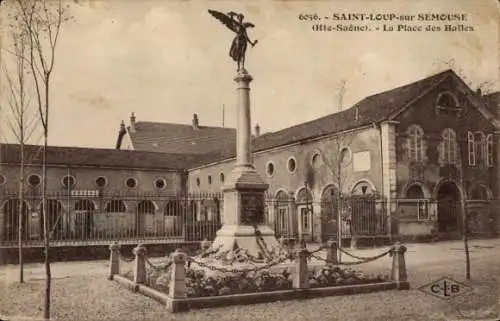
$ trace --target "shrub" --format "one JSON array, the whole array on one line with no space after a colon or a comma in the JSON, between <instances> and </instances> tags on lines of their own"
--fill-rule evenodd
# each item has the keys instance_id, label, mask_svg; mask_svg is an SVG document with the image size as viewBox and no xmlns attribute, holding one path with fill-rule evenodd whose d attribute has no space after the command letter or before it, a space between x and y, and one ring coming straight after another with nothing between
<instances>
[{"instance_id":1,"label":"shrub","mask_svg":"<svg viewBox=\"0 0 500 321\"><path fill-rule=\"evenodd\" d=\"M359 271L355 271L351 269L342 269L338 267L324 266L316 271L312 271L309 276L310 278L309 282L311 287L325 287L341 285L367 284L372 283L383 282L388 280L388 276L378 275L374 276L372 275L368 275L364 273Z\"/></svg>"},{"instance_id":2,"label":"shrub","mask_svg":"<svg viewBox=\"0 0 500 321\"><path fill-rule=\"evenodd\" d=\"M208 274L203 270L187 268L186 273L186 284L188 297L198 297L217 296L246 293L267 292L292 289L292 275L286 268L281 272L262 271L258 272L236 273L227 273L217 272ZM372 276L359 271L355 271L351 269L342 269L338 267L324 266L319 269L310 271L309 276L310 286L313 288L360 284L376 283L386 281L389 277L380 275ZM148 270L148 280L147 285L157 290L168 293L168 289L171 275L171 267L166 267L165 270L155 269Z\"/></svg>"}]
</instances>

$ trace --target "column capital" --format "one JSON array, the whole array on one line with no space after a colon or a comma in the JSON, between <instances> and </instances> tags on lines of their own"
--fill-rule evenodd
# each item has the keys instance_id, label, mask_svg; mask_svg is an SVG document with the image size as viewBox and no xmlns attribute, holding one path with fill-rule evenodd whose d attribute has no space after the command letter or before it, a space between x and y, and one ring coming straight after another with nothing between
<instances>
[{"instance_id":1,"label":"column capital","mask_svg":"<svg viewBox=\"0 0 500 321\"><path fill-rule=\"evenodd\" d=\"M239 71L234 79L234 81L241 84L243 86L239 87L242 88L249 89L248 85L253 79L253 78L248 72L246 69L243 69Z\"/></svg>"}]
</instances>

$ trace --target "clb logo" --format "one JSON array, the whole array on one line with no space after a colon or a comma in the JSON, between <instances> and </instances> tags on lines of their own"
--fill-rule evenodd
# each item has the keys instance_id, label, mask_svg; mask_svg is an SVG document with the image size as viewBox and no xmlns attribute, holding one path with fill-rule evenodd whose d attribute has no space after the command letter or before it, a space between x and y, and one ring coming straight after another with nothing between
<instances>
[{"instance_id":1,"label":"clb logo","mask_svg":"<svg viewBox=\"0 0 500 321\"><path fill-rule=\"evenodd\" d=\"M472 291L472 288L469 286L461 283L449 278L445 277L430 283L419 288L419 290L423 292L445 300L451 299L459 295Z\"/></svg>"}]
</instances>

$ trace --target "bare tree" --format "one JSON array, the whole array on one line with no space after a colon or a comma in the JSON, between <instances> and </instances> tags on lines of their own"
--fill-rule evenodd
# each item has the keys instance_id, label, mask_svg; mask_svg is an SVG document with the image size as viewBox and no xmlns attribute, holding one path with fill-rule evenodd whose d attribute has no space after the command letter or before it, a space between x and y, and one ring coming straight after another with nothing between
<instances>
[{"instance_id":1,"label":"bare tree","mask_svg":"<svg viewBox=\"0 0 500 321\"><path fill-rule=\"evenodd\" d=\"M48 142L50 101L52 85L51 81L55 65L56 55L56 50L63 23L68 20L67 12L68 4L64 7L61 0L11 0L8 4L10 8L11 26L16 33L23 37L27 47L23 55L17 55L18 59L23 59L28 66L34 89L35 105L37 106L39 119L42 126L43 134L42 167L42 189L41 194L42 204L45 265L46 278L45 286L44 319L50 319L51 278L50 259L50 239L51 233L49 225L46 197L47 181L46 159Z\"/></svg>"},{"instance_id":2,"label":"bare tree","mask_svg":"<svg viewBox=\"0 0 500 321\"><path fill-rule=\"evenodd\" d=\"M321 158L323 165L327 167L332 176L337 189L335 197L336 201L337 225L337 241L340 247L341 246L342 240L342 220L346 218L347 224L351 223L348 218L342 216L346 209L343 202L345 198L343 192L345 189L348 176L347 168L351 161L351 156L349 150L355 136L355 133L344 133L336 136L329 142L325 142L321 144L320 151ZM350 224L350 233L354 245L355 241L355 231Z\"/></svg>"},{"instance_id":3,"label":"bare tree","mask_svg":"<svg viewBox=\"0 0 500 321\"><path fill-rule=\"evenodd\" d=\"M350 163L349 147L356 135L355 131L350 133L341 133L328 140L324 140L320 142L318 148L320 161L322 166L326 167L331 174L337 189L335 195L332 195L335 202L331 206L335 206L334 210L337 214L336 220L337 240L338 245L341 246L342 238L342 213L344 209L342 192L348 178L347 167ZM344 96L346 92L346 81L342 79L337 87L337 108L338 112L342 112L343 106ZM315 179L315 174L313 166L308 169L307 178L308 185L313 187ZM324 222L332 220L333 218L323 214L320 219ZM353 115L356 119L358 116L357 111ZM351 226L351 236L353 233Z\"/></svg>"},{"instance_id":4,"label":"bare tree","mask_svg":"<svg viewBox=\"0 0 500 321\"><path fill-rule=\"evenodd\" d=\"M9 114L3 117L14 138L19 145L20 151L19 182L18 232L19 278L20 283L24 283L23 254L24 215L26 210L25 203L25 162L26 158L25 151L25 143L29 141L37 127L37 116L32 107L33 105L29 97L27 90L26 71L27 67L24 58L27 46L25 37L15 32L11 32L11 37L14 56L14 67L9 70L4 64L4 75L6 79L7 87L7 103Z\"/></svg>"}]
</instances>

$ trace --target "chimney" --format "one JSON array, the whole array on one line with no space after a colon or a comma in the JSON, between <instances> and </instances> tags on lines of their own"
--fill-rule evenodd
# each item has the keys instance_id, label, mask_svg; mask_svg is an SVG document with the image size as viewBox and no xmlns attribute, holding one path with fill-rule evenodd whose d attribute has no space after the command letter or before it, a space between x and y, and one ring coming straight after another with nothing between
<instances>
[{"instance_id":1,"label":"chimney","mask_svg":"<svg viewBox=\"0 0 500 321\"><path fill-rule=\"evenodd\" d=\"M199 123L198 116L195 112L193 115L192 124L193 129L195 130L199 129Z\"/></svg>"},{"instance_id":2,"label":"chimney","mask_svg":"<svg viewBox=\"0 0 500 321\"><path fill-rule=\"evenodd\" d=\"M136 124L136 118L134 112L132 112L130 118L130 124L129 129L131 132L135 132L136 130L135 126Z\"/></svg>"},{"instance_id":3,"label":"chimney","mask_svg":"<svg viewBox=\"0 0 500 321\"><path fill-rule=\"evenodd\" d=\"M117 140L115 147L115 149L121 149L121 148L123 137L127 132L126 130L124 121L122 119L120 126L119 132Z\"/></svg>"},{"instance_id":4,"label":"chimney","mask_svg":"<svg viewBox=\"0 0 500 321\"><path fill-rule=\"evenodd\" d=\"M477 88L476 91L476 95L478 96L482 96L482 92L481 88Z\"/></svg>"},{"instance_id":5,"label":"chimney","mask_svg":"<svg viewBox=\"0 0 500 321\"><path fill-rule=\"evenodd\" d=\"M357 121L359 117L359 108L357 105L355 108L355 120Z\"/></svg>"},{"instance_id":6,"label":"chimney","mask_svg":"<svg viewBox=\"0 0 500 321\"><path fill-rule=\"evenodd\" d=\"M255 138L259 137L260 135L260 127L258 123L257 123L254 128L255 134Z\"/></svg>"},{"instance_id":7,"label":"chimney","mask_svg":"<svg viewBox=\"0 0 500 321\"><path fill-rule=\"evenodd\" d=\"M120 134L125 133L126 133L126 130L124 121L122 119L120 126L119 134L120 132Z\"/></svg>"}]
</instances>

